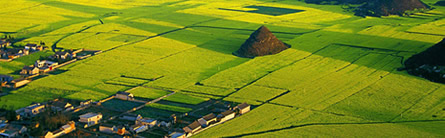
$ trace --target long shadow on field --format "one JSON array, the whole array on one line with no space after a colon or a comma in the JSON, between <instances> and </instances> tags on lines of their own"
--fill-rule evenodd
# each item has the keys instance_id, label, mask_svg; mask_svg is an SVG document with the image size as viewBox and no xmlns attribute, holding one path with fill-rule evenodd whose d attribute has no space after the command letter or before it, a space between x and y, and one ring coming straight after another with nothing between
<instances>
[{"instance_id":1,"label":"long shadow on field","mask_svg":"<svg viewBox=\"0 0 445 138\"><path fill-rule=\"evenodd\" d=\"M242 22L192 14L180 13L175 11L189 8L193 8L200 5L167 6L175 3L167 3L157 6L142 6L119 10L74 4L64 2L54 1L45 3L47 5L77 11L89 13L98 15L99 17L111 12L117 12L122 13L120 16L123 20L118 21L118 23L146 31L158 33L160 36L191 44L197 45L198 47L207 49L225 54L231 55L232 52L237 50L241 45L260 24ZM401 60L414 54L420 52L434 44L416 41L399 39L384 37L347 33L323 31L311 29L298 29L286 27L277 27L271 25L270 29L279 39L292 45L292 48L303 51L306 51L320 56L329 57L349 62L353 62L358 59L352 58L344 58L341 56L333 56L328 52L317 52L329 46L333 45L363 50L369 52L375 52L390 55ZM139 18L148 18L181 25L185 28L178 28L164 25L135 22L131 20ZM232 67L248 60L237 60L227 64ZM374 63L359 63L358 65L372 67ZM218 71L208 74L202 74L205 76L219 72ZM391 72L394 68L386 70ZM338 53L346 55L349 53ZM212 69L218 69L217 66ZM219 70L227 69L226 67ZM402 64L394 66L402 66Z\"/></svg>"}]
</instances>

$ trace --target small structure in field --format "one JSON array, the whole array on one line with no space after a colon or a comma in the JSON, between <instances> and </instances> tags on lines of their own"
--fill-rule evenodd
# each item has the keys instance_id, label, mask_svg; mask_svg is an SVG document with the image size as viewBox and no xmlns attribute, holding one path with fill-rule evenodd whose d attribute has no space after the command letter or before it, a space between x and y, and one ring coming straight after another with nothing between
<instances>
[{"instance_id":1,"label":"small structure in field","mask_svg":"<svg viewBox=\"0 0 445 138\"><path fill-rule=\"evenodd\" d=\"M194 121L194 122L183 128L183 129L186 133L190 133L192 134L196 132L197 131L202 128L200 123L198 121Z\"/></svg>"},{"instance_id":2,"label":"small structure in field","mask_svg":"<svg viewBox=\"0 0 445 138\"><path fill-rule=\"evenodd\" d=\"M80 116L78 117L80 117L79 122L85 123L87 125L84 127L89 127L99 123L99 122L102 118L102 114L98 113L86 113L88 114L84 114Z\"/></svg>"},{"instance_id":3,"label":"small structure in field","mask_svg":"<svg viewBox=\"0 0 445 138\"><path fill-rule=\"evenodd\" d=\"M199 119L198 120L199 123L203 126L207 126L211 124L212 123L216 122L217 120L216 116L214 115L216 114L211 113Z\"/></svg>"},{"instance_id":4,"label":"small structure in field","mask_svg":"<svg viewBox=\"0 0 445 138\"><path fill-rule=\"evenodd\" d=\"M123 100L134 100L134 95L130 93L121 91L120 91L116 93L115 98Z\"/></svg>"},{"instance_id":5,"label":"small structure in field","mask_svg":"<svg viewBox=\"0 0 445 138\"><path fill-rule=\"evenodd\" d=\"M236 113L235 112L231 110L226 110L228 111L223 112L220 114L218 116L220 122L224 122L231 119L235 118Z\"/></svg>"},{"instance_id":6,"label":"small structure in field","mask_svg":"<svg viewBox=\"0 0 445 138\"><path fill-rule=\"evenodd\" d=\"M245 103L241 104L235 107L234 110L238 110L239 114L244 114L250 111L250 107L252 106L248 105L250 104Z\"/></svg>"}]
</instances>

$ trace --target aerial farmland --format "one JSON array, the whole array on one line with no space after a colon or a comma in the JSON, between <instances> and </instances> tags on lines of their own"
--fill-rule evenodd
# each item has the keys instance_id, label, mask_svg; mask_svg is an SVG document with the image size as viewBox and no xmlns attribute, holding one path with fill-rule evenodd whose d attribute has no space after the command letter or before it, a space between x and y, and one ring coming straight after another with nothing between
<instances>
[{"instance_id":1,"label":"aerial farmland","mask_svg":"<svg viewBox=\"0 0 445 138\"><path fill-rule=\"evenodd\" d=\"M445 137L445 32L445 1L439 0L204 0L1 0L0 18L0 137L122 137L195 137L199 138L238 137Z\"/></svg>"}]
</instances>

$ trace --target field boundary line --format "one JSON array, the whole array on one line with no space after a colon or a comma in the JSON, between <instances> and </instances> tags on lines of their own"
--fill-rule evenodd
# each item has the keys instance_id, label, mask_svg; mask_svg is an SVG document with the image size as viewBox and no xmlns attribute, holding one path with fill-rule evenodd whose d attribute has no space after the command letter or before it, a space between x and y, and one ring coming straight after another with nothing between
<instances>
[{"instance_id":1,"label":"field boundary line","mask_svg":"<svg viewBox=\"0 0 445 138\"><path fill-rule=\"evenodd\" d=\"M441 88L442 87L438 86L437 87L427 94L421 98L420 98L413 104L408 108L402 112L398 115L394 117L394 118L390 120L392 122L401 116L403 116L403 112L404 113L408 111L414 107L416 105L422 101L422 100L431 95Z\"/></svg>"}]
</instances>

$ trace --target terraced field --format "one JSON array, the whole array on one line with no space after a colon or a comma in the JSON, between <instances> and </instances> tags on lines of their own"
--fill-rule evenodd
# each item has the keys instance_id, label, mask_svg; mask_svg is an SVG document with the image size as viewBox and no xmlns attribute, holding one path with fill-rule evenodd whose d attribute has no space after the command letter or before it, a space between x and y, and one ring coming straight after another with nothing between
<instances>
[{"instance_id":1,"label":"terraced field","mask_svg":"<svg viewBox=\"0 0 445 138\"><path fill-rule=\"evenodd\" d=\"M193 111L202 103L219 100L235 103L245 102L254 105L251 112L197 134L196 137L332 137L445 137L445 85L428 81L397 70L407 58L432 46L445 37L445 7L435 6L433 10L405 17L394 16L384 17L358 17L336 5L315 5L293 0L158 0L115 0L111 2L107 0L15 0L0 2L5 8L1 11L0 34L16 36L17 45L42 41L51 47L70 49L82 48L104 52L61 68L62 73L50 74L8 94L0 97L0 108L12 110L24 107L34 102L41 102L60 97L79 100L100 100L121 91L130 90L138 99L156 99L173 91L177 93L157 103L148 105L135 112L148 117L168 116L172 114L182 114ZM278 54L251 59L232 56L250 34L264 24L281 40L291 45L291 48ZM16 59L11 62L0 62L0 74L9 74L19 78L18 72L23 66L33 64L34 60L53 54L51 49ZM126 110L140 104L130 103L118 110ZM424 0L429 5L439 0ZM103 106L112 106L116 101L110 101Z\"/></svg>"}]
</instances>

